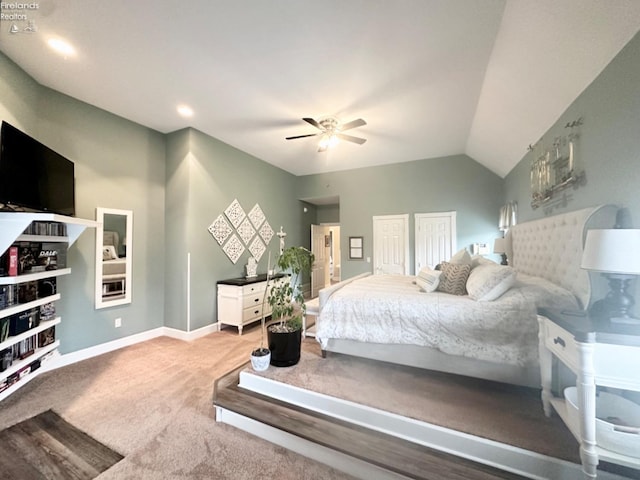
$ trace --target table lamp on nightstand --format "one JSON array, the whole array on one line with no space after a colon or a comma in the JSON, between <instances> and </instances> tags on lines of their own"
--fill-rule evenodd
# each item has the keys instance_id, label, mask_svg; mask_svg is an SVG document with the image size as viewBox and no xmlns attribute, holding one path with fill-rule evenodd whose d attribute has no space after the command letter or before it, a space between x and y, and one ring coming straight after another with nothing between
<instances>
[{"instance_id":1,"label":"table lamp on nightstand","mask_svg":"<svg viewBox=\"0 0 640 480\"><path fill-rule=\"evenodd\" d=\"M506 252L506 239L502 237L500 237L495 239L494 244L493 252L501 255L502 260L501 264L504 265L508 265L507 257Z\"/></svg>"},{"instance_id":2,"label":"table lamp on nightstand","mask_svg":"<svg viewBox=\"0 0 640 480\"><path fill-rule=\"evenodd\" d=\"M634 277L640 274L640 229L600 229L588 230L581 263L581 268L591 271L601 273L608 278L610 290L606 297L594 303L589 312L596 317L609 319L613 323L620 323L640 325L640 319L633 318L630 311L634 304L634 299L628 292L629 284Z\"/></svg>"}]
</instances>

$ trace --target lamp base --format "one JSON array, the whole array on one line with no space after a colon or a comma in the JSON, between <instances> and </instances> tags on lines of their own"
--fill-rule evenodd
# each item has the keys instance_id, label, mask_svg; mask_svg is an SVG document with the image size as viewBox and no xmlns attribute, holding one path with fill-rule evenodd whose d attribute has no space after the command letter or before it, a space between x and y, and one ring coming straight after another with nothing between
<instances>
[{"instance_id":1,"label":"lamp base","mask_svg":"<svg viewBox=\"0 0 640 480\"><path fill-rule=\"evenodd\" d=\"M501 260L501 265L508 265L508 262L506 253L502 253L501 255L502 261Z\"/></svg>"},{"instance_id":2,"label":"lamp base","mask_svg":"<svg viewBox=\"0 0 640 480\"><path fill-rule=\"evenodd\" d=\"M590 309L591 315L598 318L608 319L613 323L615 318L617 323L623 323L623 320L627 320L632 321L624 323L633 323L633 318L629 313L635 302L632 296L628 294L627 290L632 277L624 275L608 275L610 291L605 298L594 303Z\"/></svg>"}]
</instances>

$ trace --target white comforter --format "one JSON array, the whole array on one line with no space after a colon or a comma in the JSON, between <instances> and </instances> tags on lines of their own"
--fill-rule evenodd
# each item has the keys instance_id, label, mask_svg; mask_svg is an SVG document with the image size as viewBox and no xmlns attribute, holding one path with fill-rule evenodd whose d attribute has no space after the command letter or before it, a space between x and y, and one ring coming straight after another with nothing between
<instances>
[{"instance_id":1,"label":"white comforter","mask_svg":"<svg viewBox=\"0 0 640 480\"><path fill-rule=\"evenodd\" d=\"M494 302L478 302L466 296L458 296L437 292L424 294L414 283L415 277L398 275L373 275L356 280L335 291L322 307L317 323L316 337L320 341L335 338L382 344L409 344L432 347L449 354L521 366L531 366L537 364L537 340L538 328L536 312L540 306L564 309L579 309L578 304L573 294L543 279L519 274L516 285Z\"/></svg>"}]
</instances>

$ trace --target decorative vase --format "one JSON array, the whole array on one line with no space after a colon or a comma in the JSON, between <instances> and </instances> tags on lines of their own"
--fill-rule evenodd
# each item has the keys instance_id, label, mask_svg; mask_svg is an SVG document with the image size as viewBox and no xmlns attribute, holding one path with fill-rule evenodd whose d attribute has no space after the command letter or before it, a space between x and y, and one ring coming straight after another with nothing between
<instances>
[{"instance_id":1,"label":"decorative vase","mask_svg":"<svg viewBox=\"0 0 640 480\"><path fill-rule=\"evenodd\" d=\"M250 357L252 367L254 371L263 371L267 370L270 364L271 357L271 353L269 350L268 353L264 355L255 355L253 351Z\"/></svg>"}]
</instances>

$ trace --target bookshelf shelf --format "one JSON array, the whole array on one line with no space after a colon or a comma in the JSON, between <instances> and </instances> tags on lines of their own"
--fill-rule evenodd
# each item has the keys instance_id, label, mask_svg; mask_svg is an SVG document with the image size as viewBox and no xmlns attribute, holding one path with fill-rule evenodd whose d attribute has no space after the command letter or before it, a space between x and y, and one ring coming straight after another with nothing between
<instances>
[{"instance_id":1,"label":"bookshelf shelf","mask_svg":"<svg viewBox=\"0 0 640 480\"><path fill-rule=\"evenodd\" d=\"M15 242L52 243L62 244L67 248L72 245L86 228L96 227L98 223L94 221L48 213L0 212L0 255L3 255ZM40 374L43 370L41 364L43 357L57 356L60 339L43 346L39 345L39 334L61 323L62 319L58 316L51 320L42 321L35 327L0 341L0 359L7 355L11 361L9 365L4 364L5 370L0 372L0 401L8 396ZM18 275L0 277L0 288L18 288L24 282L35 282L70 274L72 270L61 265L62 268ZM0 310L0 322L6 324L12 321L11 317L29 310L40 308L47 304L60 300L61 294L54 288L52 294L21 304L15 303ZM25 354L25 348L34 352L23 358L19 358ZM57 235L58 231L64 231L64 235ZM40 245L39 249L46 249L45 245ZM33 234L34 230L43 235ZM31 222L43 222L34 225ZM59 229L61 223L65 227ZM30 344L32 336L34 344ZM28 233L24 234L28 227Z\"/></svg>"}]
</instances>

